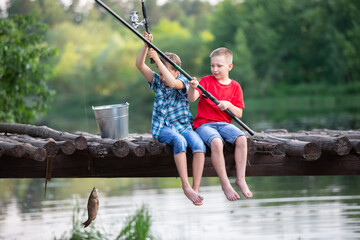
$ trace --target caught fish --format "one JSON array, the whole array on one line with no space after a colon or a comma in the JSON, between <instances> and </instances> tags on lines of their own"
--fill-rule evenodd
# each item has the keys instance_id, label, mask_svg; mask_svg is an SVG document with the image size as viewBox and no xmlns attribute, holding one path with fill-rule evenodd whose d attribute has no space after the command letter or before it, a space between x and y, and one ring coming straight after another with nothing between
<instances>
[{"instance_id":1,"label":"caught fish","mask_svg":"<svg viewBox=\"0 0 360 240\"><path fill-rule=\"evenodd\" d=\"M96 218L99 206L98 193L98 191L96 187L94 187L89 197L87 207L88 213L88 217L87 221L83 223L83 227L85 228Z\"/></svg>"}]
</instances>

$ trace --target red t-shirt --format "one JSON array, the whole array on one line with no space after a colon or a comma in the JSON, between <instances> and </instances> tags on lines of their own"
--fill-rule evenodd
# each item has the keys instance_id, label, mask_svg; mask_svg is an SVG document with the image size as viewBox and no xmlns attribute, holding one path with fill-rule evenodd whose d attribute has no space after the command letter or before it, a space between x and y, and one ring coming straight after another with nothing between
<instances>
[{"instance_id":1,"label":"red t-shirt","mask_svg":"<svg viewBox=\"0 0 360 240\"><path fill-rule=\"evenodd\" d=\"M243 99L243 93L241 87L239 83L231 79L231 83L227 85L222 84L217 81L213 75L208 76L204 77L200 80L199 84L220 101L225 100L231 102L235 106L244 109L245 107ZM230 123L232 119L226 112L222 111L209 99L205 98L201 95L203 93L199 89L195 89L200 93L200 99L198 103L198 109L197 114L194 120L194 130L198 127L203 124L213 122L226 122Z\"/></svg>"}]
</instances>

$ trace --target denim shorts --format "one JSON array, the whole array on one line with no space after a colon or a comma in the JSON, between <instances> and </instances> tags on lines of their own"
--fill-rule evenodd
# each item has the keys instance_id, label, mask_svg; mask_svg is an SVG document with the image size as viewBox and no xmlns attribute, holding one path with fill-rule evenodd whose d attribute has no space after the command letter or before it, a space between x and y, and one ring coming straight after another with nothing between
<instances>
[{"instance_id":1,"label":"denim shorts","mask_svg":"<svg viewBox=\"0 0 360 240\"><path fill-rule=\"evenodd\" d=\"M187 147L189 146L193 154L197 152L206 152L206 147L205 145L199 136L195 131L191 130L181 135L169 127L164 127L160 132L160 133L158 138L160 142L166 143L173 147L173 152L175 155L181 152L187 152Z\"/></svg>"},{"instance_id":2,"label":"denim shorts","mask_svg":"<svg viewBox=\"0 0 360 240\"><path fill-rule=\"evenodd\" d=\"M207 123L200 126L196 129L196 131L206 145L210 147L210 144L213 139L217 137L220 138L225 144L225 141L229 142L234 145L236 139L240 136L245 136L245 134L238 128L232 124L224 122L214 122L212 123Z\"/></svg>"}]
</instances>

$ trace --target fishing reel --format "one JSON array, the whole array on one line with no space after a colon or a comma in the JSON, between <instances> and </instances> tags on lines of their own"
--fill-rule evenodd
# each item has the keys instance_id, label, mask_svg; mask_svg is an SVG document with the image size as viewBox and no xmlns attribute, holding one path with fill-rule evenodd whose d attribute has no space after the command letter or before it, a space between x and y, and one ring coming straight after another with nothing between
<instances>
[{"instance_id":1,"label":"fishing reel","mask_svg":"<svg viewBox=\"0 0 360 240\"><path fill-rule=\"evenodd\" d=\"M140 26L144 26L146 22L146 20L144 19L141 21L139 21L139 15L137 11L131 11L130 13L130 17L132 24L133 28L136 29Z\"/></svg>"}]
</instances>

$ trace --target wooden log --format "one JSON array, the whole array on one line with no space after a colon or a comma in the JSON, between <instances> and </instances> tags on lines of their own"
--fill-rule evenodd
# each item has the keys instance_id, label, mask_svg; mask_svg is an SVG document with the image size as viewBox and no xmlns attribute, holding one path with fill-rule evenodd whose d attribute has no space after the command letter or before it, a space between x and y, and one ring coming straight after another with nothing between
<instances>
[{"instance_id":1,"label":"wooden log","mask_svg":"<svg viewBox=\"0 0 360 240\"><path fill-rule=\"evenodd\" d=\"M103 157L109 154L110 151L108 147L107 148L104 144L93 142L88 142L88 152L94 157Z\"/></svg>"},{"instance_id":2,"label":"wooden log","mask_svg":"<svg viewBox=\"0 0 360 240\"><path fill-rule=\"evenodd\" d=\"M356 133L358 134L344 134L348 139L355 140L360 140L360 133Z\"/></svg>"},{"instance_id":3,"label":"wooden log","mask_svg":"<svg viewBox=\"0 0 360 240\"><path fill-rule=\"evenodd\" d=\"M25 154L25 149L22 145L18 144L11 143L0 140L0 144L4 150L4 155L7 155L12 157L19 158L23 157Z\"/></svg>"},{"instance_id":4,"label":"wooden log","mask_svg":"<svg viewBox=\"0 0 360 240\"><path fill-rule=\"evenodd\" d=\"M141 145L133 143L134 142L127 141L128 147L129 145L130 153L136 156L137 157L141 157L145 155L145 147Z\"/></svg>"},{"instance_id":5,"label":"wooden log","mask_svg":"<svg viewBox=\"0 0 360 240\"><path fill-rule=\"evenodd\" d=\"M152 139L148 141L141 140L143 141L136 141L135 143L140 145L144 147L147 151L149 153L152 155L156 155L160 154L163 150L163 145L159 142L155 140Z\"/></svg>"},{"instance_id":6,"label":"wooden log","mask_svg":"<svg viewBox=\"0 0 360 240\"><path fill-rule=\"evenodd\" d=\"M67 155L71 155L75 153L76 149L76 147L75 142L71 140L66 140L68 141L59 141L55 143L60 147L62 152Z\"/></svg>"},{"instance_id":7,"label":"wooden log","mask_svg":"<svg viewBox=\"0 0 360 240\"><path fill-rule=\"evenodd\" d=\"M275 143L259 141L254 141L254 144L256 148L256 153L267 154L271 155L273 157L285 157L286 154L285 153L284 145L281 143Z\"/></svg>"},{"instance_id":8,"label":"wooden log","mask_svg":"<svg viewBox=\"0 0 360 240\"><path fill-rule=\"evenodd\" d=\"M26 143L23 145L25 149L25 157L29 158L33 160L42 162L43 161L47 158L47 152L45 148L41 147L35 147L30 144Z\"/></svg>"},{"instance_id":9,"label":"wooden log","mask_svg":"<svg viewBox=\"0 0 360 240\"><path fill-rule=\"evenodd\" d=\"M352 151L357 154L360 155L360 140L356 140L350 139L350 142L352 146Z\"/></svg>"},{"instance_id":10,"label":"wooden log","mask_svg":"<svg viewBox=\"0 0 360 240\"><path fill-rule=\"evenodd\" d=\"M254 155L256 152L256 147L254 143L254 139L249 137L247 139L247 149L248 155Z\"/></svg>"},{"instance_id":11,"label":"wooden log","mask_svg":"<svg viewBox=\"0 0 360 240\"><path fill-rule=\"evenodd\" d=\"M129 141L124 141L126 140L120 139L116 140L108 138L101 138L100 136L89 134L86 135L86 138L87 142L96 142L102 144L107 148L108 154L117 156L118 157L123 157L127 156L130 152Z\"/></svg>"},{"instance_id":12,"label":"wooden log","mask_svg":"<svg viewBox=\"0 0 360 240\"><path fill-rule=\"evenodd\" d=\"M284 145L285 151L287 156L294 157L302 157L300 158L306 161L312 161L317 160L320 158L321 154L321 149L319 145L315 143L306 142L295 140L291 140L284 143Z\"/></svg>"},{"instance_id":13,"label":"wooden log","mask_svg":"<svg viewBox=\"0 0 360 240\"><path fill-rule=\"evenodd\" d=\"M77 149L80 150L85 150L87 146L87 141L85 140L87 139L82 136L71 134L70 133L57 131L48 127L44 126L36 126L24 124L14 123L0 123L0 132L6 133L25 134L26 134L33 137L38 137L46 139L47 138L51 138L57 141L72 140L74 141Z\"/></svg>"},{"instance_id":14,"label":"wooden log","mask_svg":"<svg viewBox=\"0 0 360 240\"><path fill-rule=\"evenodd\" d=\"M11 139L1 138L1 141L10 144L10 145L8 149L10 150L9 154L12 154L9 156L15 156L24 157L37 161L43 161L46 159L47 155L46 149L45 149L41 147L35 147L28 143L22 143ZM26 153L22 154L22 150L18 147L16 146L21 146L25 152Z\"/></svg>"},{"instance_id":15,"label":"wooden log","mask_svg":"<svg viewBox=\"0 0 360 240\"><path fill-rule=\"evenodd\" d=\"M284 134L288 133L288 130L286 129L268 129L263 131L265 132L263 133L272 134Z\"/></svg>"},{"instance_id":16,"label":"wooden log","mask_svg":"<svg viewBox=\"0 0 360 240\"><path fill-rule=\"evenodd\" d=\"M322 151L331 154L335 154L341 156L348 155L352 147L350 142L348 138L343 136L341 137L332 137L328 136L312 135L313 136L307 135L309 136L305 135L293 134L295 135L283 135L277 136L275 137L283 138L294 139L307 142L312 142L318 144L321 148Z\"/></svg>"},{"instance_id":17,"label":"wooden log","mask_svg":"<svg viewBox=\"0 0 360 240\"><path fill-rule=\"evenodd\" d=\"M353 135L358 139L360 139L360 130L339 130L321 129L314 129L310 131L299 131L299 133L304 133L308 135L317 135L321 134L322 135L339 136L343 135L347 136L349 135Z\"/></svg>"},{"instance_id":18,"label":"wooden log","mask_svg":"<svg viewBox=\"0 0 360 240\"><path fill-rule=\"evenodd\" d=\"M43 140L45 139L39 139L33 138L27 135L10 135L9 138L22 143L29 143L33 146L41 148L45 148L47 152L47 156L51 157L55 157L59 150L59 148L53 139Z\"/></svg>"},{"instance_id":19,"label":"wooden log","mask_svg":"<svg viewBox=\"0 0 360 240\"><path fill-rule=\"evenodd\" d=\"M127 142L123 140L116 140L111 146L111 150L116 156L121 157L125 157L129 154L130 150L128 142Z\"/></svg>"}]
</instances>

